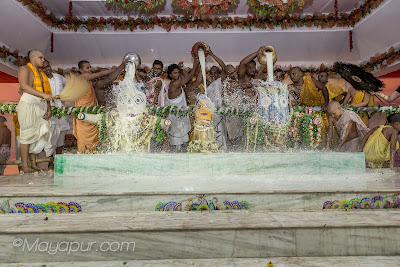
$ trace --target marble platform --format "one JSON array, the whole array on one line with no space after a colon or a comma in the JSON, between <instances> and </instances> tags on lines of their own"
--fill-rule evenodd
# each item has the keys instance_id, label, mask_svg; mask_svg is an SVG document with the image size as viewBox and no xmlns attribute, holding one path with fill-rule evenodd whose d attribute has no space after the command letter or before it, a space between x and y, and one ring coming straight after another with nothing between
<instances>
[{"instance_id":1,"label":"marble platform","mask_svg":"<svg viewBox=\"0 0 400 267\"><path fill-rule=\"evenodd\" d=\"M257 211L317 211L326 208L338 209L377 208L384 208L387 202L391 203L397 208L400 204L400 174L388 170L381 170L377 171L368 171L364 176L365 183L362 190L355 190L338 184L331 190L310 188L307 183L300 184L294 189L277 189L261 188L255 189L244 187L238 188L236 184L228 184L220 188L215 188L214 184L209 185L209 189L205 189L193 182L193 191L178 191L179 187L161 190L163 184L153 184L154 191L148 190L151 184L148 180L144 179L125 184L111 179L100 177L83 177L72 185L66 184L59 184L55 182L52 174L26 175L14 175L0 178L0 207L6 211L16 207L16 203L33 204L59 203L75 203L80 206L82 212L135 212L161 210L178 210L180 205L182 211L192 203L211 205L215 205L219 203L224 206L224 202L235 203L247 202L246 210ZM355 178L351 183L360 183ZM238 205L233 205L233 209L238 209Z\"/></svg>"},{"instance_id":2,"label":"marble platform","mask_svg":"<svg viewBox=\"0 0 400 267\"><path fill-rule=\"evenodd\" d=\"M363 153L327 153L307 152L303 153L276 153L272 154L264 153L259 154L239 153L213 154L145 154L123 155L114 154L80 155L57 155L55 161L55 184L73 189L76 185L93 187L98 183L98 191L107 188L108 192L112 192L117 185L118 192L123 188L128 192L175 191L185 192L214 190L221 191L228 189L237 191L244 190L292 190L304 188L318 190L336 189L339 185L344 188L356 190L365 188L365 161Z\"/></svg>"},{"instance_id":3,"label":"marble platform","mask_svg":"<svg viewBox=\"0 0 400 267\"><path fill-rule=\"evenodd\" d=\"M371 256L391 256L400 255L400 211L383 211L277 212L259 212L183 213L162 213L158 212L144 213L94 213L72 214L26 214L22 216L15 214L0 216L0 259L1 263L14 262L43 262L82 261L107 261L181 259L261 258L278 257ZM123 241L127 244L135 244L130 247L119 248ZM76 246L70 252L61 250L72 248L71 242L75 242ZM52 253L46 246L50 241L53 245ZM88 242L92 242L93 246L88 249ZM116 245L110 250L111 243ZM56 250L58 243L60 250Z\"/></svg>"},{"instance_id":4,"label":"marble platform","mask_svg":"<svg viewBox=\"0 0 400 267\"><path fill-rule=\"evenodd\" d=\"M258 258L239 258L217 259L179 259L157 260L120 261L101 261L85 262L83 266L88 267L165 267L169 266L180 267L196 266L201 267L209 267L213 266L224 267L266 267L268 262L272 262L275 267L378 267L394 267L399 265L400 260L400 256L349 256L345 257L280 257ZM4 264L0 264L0 267L43 267L44 264L47 267L59 267L82 266L82 262L47 262L45 263L35 263Z\"/></svg>"}]
</instances>

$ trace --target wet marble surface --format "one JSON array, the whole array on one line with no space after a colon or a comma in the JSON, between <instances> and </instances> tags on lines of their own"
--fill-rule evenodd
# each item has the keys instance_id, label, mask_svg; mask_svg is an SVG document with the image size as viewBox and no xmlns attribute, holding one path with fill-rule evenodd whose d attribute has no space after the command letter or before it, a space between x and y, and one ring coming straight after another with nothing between
<instances>
[{"instance_id":1,"label":"wet marble surface","mask_svg":"<svg viewBox=\"0 0 400 267\"><path fill-rule=\"evenodd\" d=\"M35 204L52 202L56 203L61 202L67 203L76 202L81 206L83 212L118 211L134 212L145 211L154 211L159 203L177 202L182 204L182 210L191 203L199 203L205 199L207 203L222 204L226 201L246 201L252 211L313 211L322 210L325 202L341 201L345 200L349 201L355 198L362 199L382 196L383 201L398 199L400 195L400 174L387 170L368 171L368 175L364 175L365 185L363 189L357 190L336 183L331 189L318 189L310 188L307 181L298 184L297 188L288 188L283 186L279 189L263 188L264 187L253 188L246 185L240 185L232 183L218 184L207 184L197 187L192 187L193 191L179 191L179 185L175 187L172 178L169 182L170 187L163 188L163 182L155 183L144 179L137 183L121 180L97 177L88 177L74 178L75 183L61 184L56 183L52 173L43 173L36 175L16 175L0 177L0 205L7 200L10 208L14 207L15 203L31 203ZM350 182L358 184L357 177L352 177ZM326 182L322 177L320 182ZM204 195L203 200L198 197Z\"/></svg>"}]
</instances>

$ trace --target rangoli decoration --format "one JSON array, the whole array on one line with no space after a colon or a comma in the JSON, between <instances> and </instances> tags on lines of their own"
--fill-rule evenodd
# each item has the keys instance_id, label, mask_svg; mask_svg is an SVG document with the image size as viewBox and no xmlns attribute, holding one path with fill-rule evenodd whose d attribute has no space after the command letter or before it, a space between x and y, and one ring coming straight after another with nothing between
<instances>
[{"instance_id":1,"label":"rangoli decoration","mask_svg":"<svg viewBox=\"0 0 400 267\"><path fill-rule=\"evenodd\" d=\"M76 202L68 202L70 203L62 202L57 203L53 202L48 202L44 204L39 204L27 203L19 202L14 204L12 208L9 202L9 199L3 201L0 207L0 214L13 213L71 213L82 212L82 208L80 204Z\"/></svg>"},{"instance_id":2,"label":"rangoli decoration","mask_svg":"<svg viewBox=\"0 0 400 267\"><path fill-rule=\"evenodd\" d=\"M177 202L172 201L165 203L161 202L156 205L155 211L201 211L222 210L250 210L250 204L246 201L229 201L219 202L217 197L213 197L213 198L207 201L207 195L200 195L195 197L197 197L197 202L192 199L188 199L187 203Z\"/></svg>"},{"instance_id":3,"label":"rangoli decoration","mask_svg":"<svg viewBox=\"0 0 400 267\"><path fill-rule=\"evenodd\" d=\"M400 193L386 196L379 195L371 198L367 197L361 199L357 198L350 199L350 201L346 200L338 201L340 200L330 201L326 201L323 205L323 209L385 209L400 208Z\"/></svg>"}]
</instances>

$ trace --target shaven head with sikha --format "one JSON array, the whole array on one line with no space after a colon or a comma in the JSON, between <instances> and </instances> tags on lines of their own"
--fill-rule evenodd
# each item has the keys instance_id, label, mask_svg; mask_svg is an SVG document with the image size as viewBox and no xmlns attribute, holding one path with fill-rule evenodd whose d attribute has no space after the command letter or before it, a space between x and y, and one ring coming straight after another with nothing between
<instances>
[{"instance_id":1,"label":"shaven head with sikha","mask_svg":"<svg viewBox=\"0 0 400 267\"><path fill-rule=\"evenodd\" d=\"M396 114L391 114L387 119L389 124L397 131L400 132L400 113L394 113Z\"/></svg>"},{"instance_id":2,"label":"shaven head with sikha","mask_svg":"<svg viewBox=\"0 0 400 267\"><path fill-rule=\"evenodd\" d=\"M303 73L301 69L299 68L301 67L294 67L290 69L289 74L291 80L295 83L299 82L303 77Z\"/></svg>"},{"instance_id":3,"label":"shaven head with sikha","mask_svg":"<svg viewBox=\"0 0 400 267\"><path fill-rule=\"evenodd\" d=\"M334 118L338 120L340 118L344 111L339 102L335 101L333 101L329 103L327 107L327 110L329 114L330 115Z\"/></svg>"},{"instance_id":4,"label":"shaven head with sikha","mask_svg":"<svg viewBox=\"0 0 400 267\"><path fill-rule=\"evenodd\" d=\"M45 56L42 51L36 50L32 50L28 52L28 57L30 62L34 67L38 68L42 68L45 60Z\"/></svg>"}]
</instances>

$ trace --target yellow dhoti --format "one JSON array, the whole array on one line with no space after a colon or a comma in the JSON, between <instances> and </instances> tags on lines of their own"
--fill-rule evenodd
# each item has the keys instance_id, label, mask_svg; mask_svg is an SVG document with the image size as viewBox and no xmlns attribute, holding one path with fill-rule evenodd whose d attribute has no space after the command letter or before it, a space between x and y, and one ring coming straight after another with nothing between
<instances>
[{"instance_id":1,"label":"yellow dhoti","mask_svg":"<svg viewBox=\"0 0 400 267\"><path fill-rule=\"evenodd\" d=\"M75 117L73 123L74 127L73 131L74 135L77 139L78 148L78 152L84 153L88 150L92 150L97 146L98 142L98 128L96 124L92 124L87 122L78 120ZM85 95L81 98L75 102L75 107L86 106L97 106L98 104L93 87L92 86Z\"/></svg>"},{"instance_id":2,"label":"yellow dhoti","mask_svg":"<svg viewBox=\"0 0 400 267\"><path fill-rule=\"evenodd\" d=\"M342 95L345 91L343 88L337 85L333 84L326 84L327 90L328 88L329 96L329 102L334 101L340 102L343 98L343 95Z\"/></svg>"},{"instance_id":3,"label":"yellow dhoti","mask_svg":"<svg viewBox=\"0 0 400 267\"><path fill-rule=\"evenodd\" d=\"M366 162L368 167L373 168L382 168L385 162L390 160L390 144L389 142L382 133L382 130L387 127L392 127L387 125L381 125L368 139L363 150L365 156ZM396 149L399 149L399 144L397 141Z\"/></svg>"},{"instance_id":4,"label":"yellow dhoti","mask_svg":"<svg viewBox=\"0 0 400 267\"><path fill-rule=\"evenodd\" d=\"M357 90L356 94L353 98L351 102L351 105L358 104L362 102L364 98L366 92ZM369 117L367 113L366 113L360 113L358 114L367 127L370 125L368 125ZM369 107L371 106L375 106L375 99L373 95L372 94L367 105Z\"/></svg>"}]
</instances>

